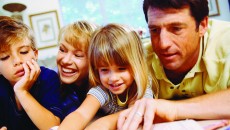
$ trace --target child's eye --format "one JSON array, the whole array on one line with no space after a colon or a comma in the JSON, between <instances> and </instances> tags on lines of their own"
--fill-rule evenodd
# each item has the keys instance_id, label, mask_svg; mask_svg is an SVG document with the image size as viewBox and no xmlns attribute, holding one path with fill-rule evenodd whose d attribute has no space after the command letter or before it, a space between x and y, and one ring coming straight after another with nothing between
<instances>
[{"instance_id":1,"label":"child's eye","mask_svg":"<svg viewBox=\"0 0 230 130\"><path fill-rule=\"evenodd\" d=\"M99 68L99 72L103 72L104 73L110 70L106 68Z\"/></svg>"},{"instance_id":2,"label":"child's eye","mask_svg":"<svg viewBox=\"0 0 230 130\"><path fill-rule=\"evenodd\" d=\"M7 60L9 57L10 56L3 56L5 57L1 57L0 60L3 61Z\"/></svg>"},{"instance_id":3,"label":"child's eye","mask_svg":"<svg viewBox=\"0 0 230 130\"><path fill-rule=\"evenodd\" d=\"M27 54L29 52L27 51L21 51L20 54Z\"/></svg>"},{"instance_id":4,"label":"child's eye","mask_svg":"<svg viewBox=\"0 0 230 130\"><path fill-rule=\"evenodd\" d=\"M122 70L126 70L126 67L120 67L117 69Z\"/></svg>"}]
</instances>

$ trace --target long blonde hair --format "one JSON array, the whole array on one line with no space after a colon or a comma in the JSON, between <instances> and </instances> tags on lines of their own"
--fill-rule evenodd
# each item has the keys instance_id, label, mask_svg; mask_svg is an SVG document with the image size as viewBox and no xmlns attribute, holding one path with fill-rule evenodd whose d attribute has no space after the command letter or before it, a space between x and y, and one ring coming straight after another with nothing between
<instances>
[{"instance_id":1,"label":"long blonde hair","mask_svg":"<svg viewBox=\"0 0 230 130\"><path fill-rule=\"evenodd\" d=\"M134 87L129 90L131 94L129 99L135 100L143 97L145 91L148 83L148 69L143 48L142 47L142 43L140 38L137 33L131 28L123 25L117 24L109 24L97 30L92 37L88 53L89 59L89 79L92 85L93 86L102 85L99 78L98 67L102 64L111 65L109 64L114 63L121 66L126 65L130 70L131 74L135 80Z\"/></svg>"}]
</instances>

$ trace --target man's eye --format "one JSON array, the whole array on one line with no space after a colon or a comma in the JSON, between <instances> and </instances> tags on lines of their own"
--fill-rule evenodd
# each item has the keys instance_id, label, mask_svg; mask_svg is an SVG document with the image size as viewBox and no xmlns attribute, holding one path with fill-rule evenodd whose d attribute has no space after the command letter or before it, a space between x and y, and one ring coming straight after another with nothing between
<instances>
[{"instance_id":1,"label":"man's eye","mask_svg":"<svg viewBox=\"0 0 230 130\"><path fill-rule=\"evenodd\" d=\"M4 56L6 57L1 57L0 60L3 61L7 60L9 57L10 56Z\"/></svg>"},{"instance_id":2,"label":"man's eye","mask_svg":"<svg viewBox=\"0 0 230 130\"><path fill-rule=\"evenodd\" d=\"M179 31L183 28L179 27L173 27L172 30L175 31Z\"/></svg>"},{"instance_id":3,"label":"man's eye","mask_svg":"<svg viewBox=\"0 0 230 130\"><path fill-rule=\"evenodd\" d=\"M155 35L160 33L160 29L158 28L151 28L150 30L150 34Z\"/></svg>"}]
</instances>

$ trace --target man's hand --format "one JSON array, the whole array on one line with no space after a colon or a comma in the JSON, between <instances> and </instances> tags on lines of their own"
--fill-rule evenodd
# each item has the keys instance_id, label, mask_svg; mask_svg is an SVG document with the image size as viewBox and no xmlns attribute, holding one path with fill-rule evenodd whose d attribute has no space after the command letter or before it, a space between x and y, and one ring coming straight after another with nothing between
<instances>
[{"instance_id":1,"label":"man's hand","mask_svg":"<svg viewBox=\"0 0 230 130\"><path fill-rule=\"evenodd\" d=\"M122 112L121 113L118 119L118 123L117 126L119 130L124 130L128 129L130 130L134 130L138 129L139 125L141 125L143 122L143 130L147 130L151 129L152 124L158 122L158 123L161 122L172 121L176 119L176 108L172 101L163 100L157 99L153 99L143 98L143 99L136 101L133 107L126 110Z\"/></svg>"}]
</instances>

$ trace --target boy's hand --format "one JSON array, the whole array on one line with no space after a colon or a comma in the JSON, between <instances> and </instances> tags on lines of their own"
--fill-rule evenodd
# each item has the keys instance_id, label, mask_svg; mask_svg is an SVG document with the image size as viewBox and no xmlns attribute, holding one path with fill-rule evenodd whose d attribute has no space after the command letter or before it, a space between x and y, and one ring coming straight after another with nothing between
<instances>
[{"instance_id":1,"label":"boy's hand","mask_svg":"<svg viewBox=\"0 0 230 130\"><path fill-rule=\"evenodd\" d=\"M30 61L25 62L27 63L23 63L23 66L25 73L21 79L14 85L14 89L15 93L22 91L28 91L32 86L37 79L40 73L41 72L40 67L34 59L33 59Z\"/></svg>"}]
</instances>

